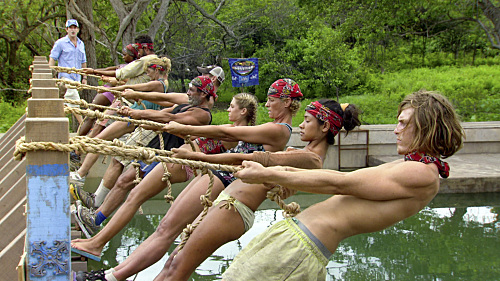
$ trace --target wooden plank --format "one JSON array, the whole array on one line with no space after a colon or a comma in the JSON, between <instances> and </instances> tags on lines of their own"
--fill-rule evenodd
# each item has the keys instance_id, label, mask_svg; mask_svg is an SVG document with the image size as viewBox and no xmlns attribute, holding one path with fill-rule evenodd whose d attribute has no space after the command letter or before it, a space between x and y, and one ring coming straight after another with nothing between
<instances>
[{"instance_id":1,"label":"wooden plank","mask_svg":"<svg viewBox=\"0 0 500 281\"><path fill-rule=\"evenodd\" d=\"M50 65L49 67L48 63L37 63L39 62L33 64L33 68L34 70L41 69L47 69L51 70Z\"/></svg>"},{"instance_id":2,"label":"wooden plank","mask_svg":"<svg viewBox=\"0 0 500 281\"><path fill-rule=\"evenodd\" d=\"M26 117L26 114L25 114L4 134L0 142L0 157L1 155L2 157L6 150L10 149L10 146L13 146L18 139L23 136L24 136L24 121Z\"/></svg>"},{"instance_id":3,"label":"wooden plank","mask_svg":"<svg viewBox=\"0 0 500 281\"><path fill-rule=\"evenodd\" d=\"M11 139L13 135L19 135L20 131L24 136L24 121L26 117L26 114L23 114L11 127L0 139L0 148L2 148L5 146L5 142Z\"/></svg>"},{"instance_id":4,"label":"wooden plank","mask_svg":"<svg viewBox=\"0 0 500 281\"><path fill-rule=\"evenodd\" d=\"M48 73L52 74L52 69L48 68L34 68L33 71L33 73Z\"/></svg>"},{"instance_id":5,"label":"wooden plank","mask_svg":"<svg viewBox=\"0 0 500 281\"><path fill-rule=\"evenodd\" d=\"M12 186L24 175L25 175L26 168L26 161L21 161L23 162L19 162L19 163L12 172L7 175L7 176L0 180L0 196L3 196L10 188Z\"/></svg>"},{"instance_id":6,"label":"wooden plank","mask_svg":"<svg viewBox=\"0 0 500 281\"><path fill-rule=\"evenodd\" d=\"M20 162L15 160L11 155L10 158L10 160L6 161L5 162L7 163L3 163L3 158L1 159L0 160L0 179L2 179L8 175ZM9 155L5 155L4 159L5 158L9 158ZM9 188L9 186L6 186L6 188Z\"/></svg>"},{"instance_id":7,"label":"wooden plank","mask_svg":"<svg viewBox=\"0 0 500 281\"><path fill-rule=\"evenodd\" d=\"M31 79L31 82L32 88L39 87L43 88L47 88L56 87L56 85L55 80L51 79Z\"/></svg>"},{"instance_id":8,"label":"wooden plank","mask_svg":"<svg viewBox=\"0 0 500 281\"><path fill-rule=\"evenodd\" d=\"M39 61L46 62L47 62L47 57L45 56L34 56L33 64L34 63Z\"/></svg>"},{"instance_id":9,"label":"wooden plank","mask_svg":"<svg viewBox=\"0 0 500 281\"><path fill-rule=\"evenodd\" d=\"M22 176L3 196L0 197L0 219L7 215L16 205L19 201L26 197L26 176Z\"/></svg>"},{"instance_id":10,"label":"wooden plank","mask_svg":"<svg viewBox=\"0 0 500 281\"><path fill-rule=\"evenodd\" d=\"M33 73L32 76L33 79L52 79L53 77L52 78L52 73L48 73L48 72L46 73Z\"/></svg>"},{"instance_id":11,"label":"wooden plank","mask_svg":"<svg viewBox=\"0 0 500 281\"><path fill-rule=\"evenodd\" d=\"M64 103L62 99L28 99L28 118L33 117L55 117L64 116ZM42 101L46 106L42 107L36 106Z\"/></svg>"},{"instance_id":12,"label":"wooden plank","mask_svg":"<svg viewBox=\"0 0 500 281\"><path fill-rule=\"evenodd\" d=\"M5 175L9 173L11 171L7 171L3 176L1 170L7 170L7 169L6 165L13 160L13 153L15 149L15 146L11 145L7 145L2 151L2 155L4 156L0 156L0 167L3 167L1 168L0 169L0 179L1 179L6 176Z\"/></svg>"},{"instance_id":13,"label":"wooden plank","mask_svg":"<svg viewBox=\"0 0 500 281\"><path fill-rule=\"evenodd\" d=\"M7 247L26 227L26 223L24 215L25 211L25 205L26 201L24 196L23 199L17 202L13 208L0 220L0 233L2 233L0 240L0 249Z\"/></svg>"},{"instance_id":14,"label":"wooden plank","mask_svg":"<svg viewBox=\"0 0 500 281\"><path fill-rule=\"evenodd\" d=\"M33 87L32 90L32 98L42 99L53 98L58 98L59 96L59 89L55 87L49 88L37 87Z\"/></svg>"},{"instance_id":15,"label":"wooden plank","mask_svg":"<svg viewBox=\"0 0 500 281\"><path fill-rule=\"evenodd\" d=\"M23 255L25 238L25 231L21 232L8 246L1 250L0 255L0 270L2 273L2 280L18 280L18 271L16 271L16 266L18 265L20 257Z\"/></svg>"}]
</instances>

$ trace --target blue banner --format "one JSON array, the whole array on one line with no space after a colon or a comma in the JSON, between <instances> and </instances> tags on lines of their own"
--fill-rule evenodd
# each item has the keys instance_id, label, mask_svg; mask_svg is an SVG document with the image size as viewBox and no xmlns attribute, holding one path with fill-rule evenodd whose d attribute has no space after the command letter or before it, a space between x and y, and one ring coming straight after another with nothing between
<instances>
[{"instance_id":1,"label":"blue banner","mask_svg":"<svg viewBox=\"0 0 500 281\"><path fill-rule=\"evenodd\" d=\"M232 87L245 87L250 86L259 85L258 64L258 58L234 59L228 59L231 72L232 82Z\"/></svg>"}]
</instances>

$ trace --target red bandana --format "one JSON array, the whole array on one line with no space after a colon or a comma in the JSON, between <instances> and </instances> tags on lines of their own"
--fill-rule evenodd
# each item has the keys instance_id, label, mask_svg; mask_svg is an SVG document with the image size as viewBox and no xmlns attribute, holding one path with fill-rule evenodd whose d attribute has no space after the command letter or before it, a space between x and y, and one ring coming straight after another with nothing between
<instances>
[{"instance_id":1,"label":"red bandana","mask_svg":"<svg viewBox=\"0 0 500 281\"><path fill-rule=\"evenodd\" d=\"M212 82L209 77L203 76L198 76L191 81L189 86L193 85L201 91L209 95L209 96L213 96L216 101L218 97L217 95L216 95L214 86Z\"/></svg>"},{"instance_id":2,"label":"red bandana","mask_svg":"<svg viewBox=\"0 0 500 281\"><path fill-rule=\"evenodd\" d=\"M438 167L439 173L442 178L448 178L450 169L449 164L441 160L438 158L432 156L425 153L414 151L416 152L409 153L404 156L404 160L407 161L416 161L421 162L426 164L433 163Z\"/></svg>"},{"instance_id":3,"label":"red bandana","mask_svg":"<svg viewBox=\"0 0 500 281\"><path fill-rule=\"evenodd\" d=\"M165 68L162 66L155 64L151 64L148 66L149 68L158 69L160 71L165 71Z\"/></svg>"},{"instance_id":4,"label":"red bandana","mask_svg":"<svg viewBox=\"0 0 500 281\"><path fill-rule=\"evenodd\" d=\"M137 43L141 45L143 49L148 49L153 50L153 43Z\"/></svg>"},{"instance_id":5,"label":"red bandana","mask_svg":"<svg viewBox=\"0 0 500 281\"><path fill-rule=\"evenodd\" d=\"M330 131L336 136L343 125L343 118L338 114L332 110L318 102L319 101L314 101L306 107L306 111L311 114L316 118L324 122L328 122L330 125Z\"/></svg>"},{"instance_id":6,"label":"red bandana","mask_svg":"<svg viewBox=\"0 0 500 281\"><path fill-rule=\"evenodd\" d=\"M281 98L295 98L302 97L303 95L300 90L298 83L297 84L294 80L287 78L283 78L285 79L279 79L274 82L270 87L268 91L268 96L272 97Z\"/></svg>"}]
</instances>

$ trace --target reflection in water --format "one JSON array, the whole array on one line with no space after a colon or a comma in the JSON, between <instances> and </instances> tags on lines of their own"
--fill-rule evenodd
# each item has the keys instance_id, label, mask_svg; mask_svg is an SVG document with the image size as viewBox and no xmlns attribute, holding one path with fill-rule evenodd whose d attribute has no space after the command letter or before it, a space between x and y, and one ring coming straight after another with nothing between
<instances>
[{"instance_id":1,"label":"reflection in water","mask_svg":"<svg viewBox=\"0 0 500 281\"><path fill-rule=\"evenodd\" d=\"M426 208L416 215L397 224L383 231L351 237L343 241L327 266L327 280L499 280L500 272L500 225L499 218L500 194L440 195ZM227 244L219 249L197 269L196 273L192 275L192 280L213 280L221 277L221 273L225 270L236 255L252 238L277 221L282 220L281 210L276 210L273 202L267 202L261 210L257 211L254 227L238 240ZM123 261L136 247L152 233L165 213L165 202L160 208L148 215L136 215L128 228L115 237L106 247L103 253L103 263L89 262L89 269L110 268ZM159 272L168 257L168 253L163 259L138 275L136 280L152 280ZM302 208L327 197L305 194L294 195L294 200L301 203ZM176 247L178 241L170 248L169 253Z\"/></svg>"}]
</instances>

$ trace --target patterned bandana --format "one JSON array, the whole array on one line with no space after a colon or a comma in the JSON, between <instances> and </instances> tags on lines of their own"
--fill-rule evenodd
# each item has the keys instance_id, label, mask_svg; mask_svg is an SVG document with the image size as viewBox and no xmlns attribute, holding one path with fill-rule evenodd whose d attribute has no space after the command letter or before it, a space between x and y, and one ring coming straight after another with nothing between
<instances>
[{"instance_id":1,"label":"patterned bandana","mask_svg":"<svg viewBox=\"0 0 500 281\"><path fill-rule=\"evenodd\" d=\"M130 44L125 47L129 54L136 59L138 58L139 54L140 45L133 43L134 44Z\"/></svg>"},{"instance_id":2,"label":"patterned bandana","mask_svg":"<svg viewBox=\"0 0 500 281\"><path fill-rule=\"evenodd\" d=\"M153 43L136 43L138 44L144 49L148 49L153 50Z\"/></svg>"},{"instance_id":3,"label":"patterned bandana","mask_svg":"<svg viewBox=\"0 0 500 281\"><path fill-rule=\"evenodd\" d=\"M442 178L448 178L450 169L449 164L437 158L422 152L418 152L414 151L416 152L409 153L404 156L404 160L407 161L416 161L421 162L426 164L433 163L438 167L439 173Z\"/></svg>"},{"instance_id":4,"label":"patterned bandana","mask_svg":"<svg viewBox=\"0 0 500 281\"><path fill-rule=\"evenodd\" d=\"M324 122L328 122L330 125L330 131L336 136L343 125L343 118L338 114L332 110L318 102L319 101L314 101L306 107L306 111L311 114L316 118Z\"/></svg>"},{"instance_id":5,"label":"patterned bandana","mask_svg":"<svg viewBox=\"0 0 500 281\"><path fill-rule=\"evenodd\" d=\"M289 98L303 97L303 95L300 90L298 83L297 84L294 80L287 78L283 78L285 79L280 79L275 81L270 87L268 91L268 96L272 97L281 98L286 98L291 97Z\"/></svg>"},{"instance_id":6,"label":"patterned bandana","mask_svg":"<svg viewBox=\"0 0 500 281\"><path fill-rule=\"evenodd\" d=\"M209 77L203 76L198 76L191 81L189 87L194 86L203 92L209 95L214 97L216 100L218 96L216 95L214 89L215 91L214 86L212 82Z\"/></svg>"},{"instance_id":7,"label":"patterned bandana","mask_svg":"<svg viewBox=\"0 0 500 281\"><path fill-rule=\"evenodd\" d=\"M160 71L165 71L165 68L162 66L155 64L151 64L147 67L151 68L156 69Z\"/></svg>"}]
</instances>

